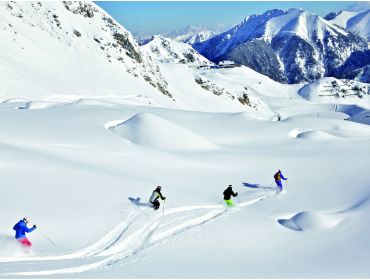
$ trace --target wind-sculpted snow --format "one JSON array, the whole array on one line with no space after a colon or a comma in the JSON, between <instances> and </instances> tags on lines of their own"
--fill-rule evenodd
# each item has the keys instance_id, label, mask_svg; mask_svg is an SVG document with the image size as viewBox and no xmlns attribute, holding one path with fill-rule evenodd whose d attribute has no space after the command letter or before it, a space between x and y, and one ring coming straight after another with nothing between
<instances>
[{"instance_id":1,"label":"wind-sculpted snow","mask_svg":"<svg viewBox=\"0 0 370 280\"><path fill-rule=\"evenodd\" d=\"M298 231L315 231L326 230L338 227L342 223L346 222L347 220L354 219L356 215L356 211L360 208L368 206L370 201L370 195L367 194L358 201L354 203L349 207L338 211L328 211L324 212L312 211L304 211L297 213L293 215L289 218L281 218L276 221L281 225L291 230Z\"/></svg>"},{"instance_id":2,"label":"wind-sculpted snow","mask_svg":"<svg viewBox=\"0 0 370 280\"><path fill-rule=\"evenodd\" d=\"M16 108L20 110L25 109L45 109L60 106L67 105L64 103L53 102L45 101L36 101L34 102L28 102L23 105L16 107Z\"/></svg>"},{"instance_id":3,"label":"wind-sculpted snow","mask_svg":"<svg viewBox=\"0 0 370 280\"><path fill-rule=\"evenodd\" d=\"M320 230L335 227L342 222L343 219L339 216L334 214L330 214L317 212L308 212L304 211L299 213L295 215L289 219L278 219L278 223L287 228L297 231L305 231Z\"/></svg>"},{"instance_id":4,"label":"wind-sculpted snow","mask_svg":"<svg viewBox=\"0 0 370 280\"><path fill-rule=\"evenodd\" d=\"M128 120L121 123L114 122L111 124L106 125L111 131L123 138L135 144L141 145L164 151L208 151L216 149L217 147L199 135L186 128L153 114L145 113L135 115Z\"/></svg>"},{"instance_id":5,"label":"wind-sculpted snow","mask_svg":"<svg viewBox=\"0 0 370 280\"><path fill-rule=\"evenodd\" d=\"M332 141L350 139L365 139L370 136L370 127L364 127L361 125L346 125L341 127L333 126L324 130L322 129L296 129L292 130L289 134L290 137L295 138L308 140L319 141ZM323 118L328 118L324 113Z\"/></svg>"},{"instance_id":6,"label":"wind-sculpted snow","mask_svg":"<svg viewBox=\"0 0 370 280\"><path fill-rule=\"evenodd\" d=\"M267 193L249 201L240 202L237 209L229 209L222 205L211 205L185 206L174 208L170 208L162 213L161 210L155 212L151 209L138 207L136 211L129 215L126 220L113 229L98 241L79 251L63 255L49 256L37 256L18 258L0 258L0 262L10 264L4 267L0 275L8 277L11 276L39 276L69 274L74 274L107 267L123 259L129 258L154 245L172 238L188 230L198 227L215 219L227 213L232 214L233 210L238 210L256 203L275 195L275 191ZM22 271L11 264L14 262L21 263L17 266L22 266L26 269ZM73 262L63 261L61 260L72 260ZM35 270L35 261L37 264L37 270ZM28 266L32 269L27 271ZM10 241L7 241L10 248ZM80 266L75 264L80 262Z\"/></svg>"},{"instance_id":7,"label":"wind-sculpted snow","mask_svg":"<svg viewBox=\"0 0 370 280\"><path fill-rule=\"evenodd\" d=\"M298 133L296 136L297 138L313 140L318 141L332 140L338 138L333 135L325 131L303 131L305 132Z\"/></svg>"},{"instance_id":8,"label":"wind-sculpted snow","mask_svg":"<svg viewBox=\"0 0 370 280\"><path fill-rule=\"evenodd\" d=\"M76 100L50 100L63 106L39 106L39 110L15 109L26 104L40 105L37 100L11 99L0 104L0 143L1 191L0 248L0 277L127 278L197 278L201 278L316 277L370 277L366 256L369 251L368 233L369 194L368 175L370 127L351 118L359 117L366 120L365 98L354 97L352 104L313 102L295 94L300 86L279 84L244 67L233 69L199 71L200 75L233 91L247 93L267 105L262 115L255 109L227 111L220 105L218 112L190 111L150 106L129 105L124 98L80 98ZM37 230L27 235L33 244L32 251L23 253L14 239L13 225L23 216L30 216L30 226L37 224ZM148 198L156 185L160 185L166 198L158 212L148 208ZM224 205L222 192L229 183L240 194L233 199L237 207L228 209ZM284 192L276 194L273 175L279 167L288 180L283 182ZM285 223L300 230L292 230L277 223L282 218ZM231 270L223 270L226 263ZM53 245L44 234L58 246ZM148 267L158 268L152 272Z\"/></svg>"}]
</instances>

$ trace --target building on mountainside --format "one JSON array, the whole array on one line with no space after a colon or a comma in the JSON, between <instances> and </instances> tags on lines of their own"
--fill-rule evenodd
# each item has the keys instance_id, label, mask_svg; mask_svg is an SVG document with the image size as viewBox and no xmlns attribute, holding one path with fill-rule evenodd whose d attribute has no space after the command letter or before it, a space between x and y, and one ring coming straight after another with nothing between
<instances>
[{"instance_id":1,"label":"building on mountainside","mask_svg":"<svg viewBox=\"0 0 370 280\"><path fill-rule=\"evenodd\" d=\"M218 64L220 68L229 68L236 67L236 65L234 61L224 60L225 61L220 61Z\"/></svg>"}]
</instances>

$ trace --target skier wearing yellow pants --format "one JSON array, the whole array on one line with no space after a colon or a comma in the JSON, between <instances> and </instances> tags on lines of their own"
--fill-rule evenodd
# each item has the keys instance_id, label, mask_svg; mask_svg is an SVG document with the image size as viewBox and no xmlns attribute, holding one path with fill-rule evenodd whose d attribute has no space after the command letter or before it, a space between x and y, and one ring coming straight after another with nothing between
<instances>
[{"instance_id":1,"label":"skier wearing yellow pants","mask_svg":"<svg viewBox=\"0 0 370 280\"><path fill-rule=\"evenodd\" d=\"M234 205L233 201L231 200L231 196L235 197L239 194L236 192L235 194L232 189L232 185L229 185L227 189L223 192L224 198L224 200L228 207L233 207Z\"/></svg>"}]
</instances>

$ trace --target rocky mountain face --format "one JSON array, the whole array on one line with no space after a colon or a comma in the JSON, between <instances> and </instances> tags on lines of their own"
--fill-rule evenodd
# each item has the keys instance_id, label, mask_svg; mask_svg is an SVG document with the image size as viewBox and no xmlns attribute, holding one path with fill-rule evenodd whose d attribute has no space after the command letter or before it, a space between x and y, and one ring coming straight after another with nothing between
<instances>
[{"instance_id":1,"label":"rocky mountain face","mask_svg":"<svg viewBox=\"0 0 370 280\"><path fill-rule=\"evenodd\" d=\"M0 43L3 53L2 60L15 67L21 62L24 67L30 66L34 72L38 72L37 77L49 75L54 72L65 73L83 65L89 63L86 73L96 66L96 71L88 75L106 75L103 69L109 69L115 73L119 72L126 73L122 76L130 76L133 81L143 81L167 96L172 97L167 88L167 84L158 67L147 54L142 53L139 46L128 31L101 9L93 3L68 1L60 2L11 2L0 2L0 34L2 39Z\"/></svg>"},{"instance_id":2,"label":"rocky mountain face","mask_svg":"<svg viewBox=\"0 0 370 280\"><path fill-rule=\"evenodd\" d=\"M370 50L366 50L360 51L353 52L350 56L345 62L345 63L336 69L335 70L333 76L344 79L352 79L367 83L370 83Z\"/></svg>"},{"instance_id":3,"label":"rocky mountain face","mask_svg":"<svg viewBox=\"0 0 370 280\"><path fill-rule=\"evenodd\" d=\"M326 76L332 76L336 74L337 69L344 64L354 51L364 51L368 49L366 40L339 27L312 13L299 9L291 9L287 11L277 10L270 10L261 15L252 15L233 28L206 41L194 44L194 48L210 60L216 62L223 60L231 60L249 67L279 82L288 83L310 82Z\"/></svg>"}]
</instances>

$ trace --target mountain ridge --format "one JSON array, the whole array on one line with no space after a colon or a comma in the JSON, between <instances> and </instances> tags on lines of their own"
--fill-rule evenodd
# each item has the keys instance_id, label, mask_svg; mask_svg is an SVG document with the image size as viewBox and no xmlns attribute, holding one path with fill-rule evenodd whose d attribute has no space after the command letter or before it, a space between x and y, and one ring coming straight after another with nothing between
<instances>
[{"instance_id":1,"label":"mountain ridge","mask_svg":"<svg viewBox=\"0 0 370 280\"><path fill-rule=\"evenodd\" d=\"M204 42L193 44L194 48L210 60L216 62L227 59L247 66L278 81L291 83L310 82L333 74L335 69L343 64L353 51L362 51L368 48L366 41L360 37L350 33L339 27L312 13L299 9L290 9L286 11L275 9L259 15L253 15L246 18L233 28ZM263 56L271 57L272 62L263 64L263 69L256 67L263 60L256 58L256 54ZM261 42L251 47L251 43L257 41ZM280 63L280 70L276 72Z\"/></svg>"},{"instance_id":2,"label":"mountain ridge","mask_svg":"<svg viewBox=\"0 0 370 280\"><path fill-rule=\"evenodd\" d=\"M161 74L158 67L147 55L143 54L130 32L118 23L102 9L93 3L82 2L0 2L0 9L1 19L0 24L0 30L2 34L4 50L2 58L9 71L16 72L15 68L21 69L25 67L30 67L33 74L26 78L41 85L47 81L40 81L40 76L49 76L49 80L62 80L67 75L73 80L74 86L71 90L75 92L85 92L94 87L86 83L98 82L99 78L89 80L89 76L108 76L107 80L114 84L110 91L119 92L120 85L125 78L133 81L130 85L146 83L155 90L170 98L172 97L167 88L167 83ZM77 73L77 68L81 68L79 72L86 71L86 81L78 80ZM109 77L107 69L116 74ZM30 88L28 94L38 90ZM90 69L83 66L90 64ZM121 82L118 73L122 74ZM49 61L48 65L42 62Z\"/></svg>"}]
</instances>

